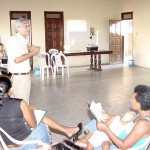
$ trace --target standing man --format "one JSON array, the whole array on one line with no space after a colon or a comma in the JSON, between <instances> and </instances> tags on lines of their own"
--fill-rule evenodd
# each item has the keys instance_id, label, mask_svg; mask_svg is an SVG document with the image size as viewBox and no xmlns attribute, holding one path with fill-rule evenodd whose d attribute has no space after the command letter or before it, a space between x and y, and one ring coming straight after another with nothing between
<instances>
[{"instance_id":1,"label":"standing man","mask_svg":"<svg viewBox=\"0 0 150 150\"><path fill-rule=\"evenodd\" d=\"M40 47L36 46L31 46L29 49L27 45L28 43L28 38L30 31L31 27L28 19L22 18L20 18L16 20L15 25L15 29L16 35L11 36L8 40L6 46L8 58L8 71L12 73L12 77L13 87L14 94L16 98L21 98L27 101L28 105L29 103L31 86L30 71L31 70L30 63L30 58L38 54L40 50Z\"/></svg>"}]
</instances>

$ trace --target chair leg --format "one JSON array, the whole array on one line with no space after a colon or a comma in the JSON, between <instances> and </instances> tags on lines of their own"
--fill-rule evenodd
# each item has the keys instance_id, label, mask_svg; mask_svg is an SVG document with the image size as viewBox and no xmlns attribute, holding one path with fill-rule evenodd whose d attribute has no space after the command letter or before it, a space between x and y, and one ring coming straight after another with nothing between
<instances>
[{"instance_id":1,"label":"chair leg","mask_svg":"<svg viewBox=\"0 0 150 150\"><path fill-rule=\"evenodd\" d=\"M68 76L69 78L69 67L67 67Z\"/></svg>"},{"instance_id":2,"label":"chair leg","mask_svg":"<svg viewBox=\"0 0 150 150\"><path fill-rule=\"evenodd\" d=\"M43 67L42 69L42 80L44 80L44 71L45 71Z\"/></svg>"},{"instance_id":3,"label":"chair leg","mask_svg":"<svg viewBox=\"0 0 150 150\"><path fill-rule=\"evenodd\" d=\"M57 68L56 71L57 69L56 73L58 74L58 70L59 72L58 67L55 68Z\"/></svg>"},{"instance_id":4,"label":"chair leg","mask_svg":"<svg viewBox=\"0 0 150 150\"><path fill-rule=\"evenodd\" d=\"M51 71L53 77L54 71L53 73L53 68L51 66Z\"/></svg>"},{"instance_id":5,"label":"chair leg","mask_svg":"<svg viewBox=\"0 0 150 150\"><path fill-rule=\"evenodd\" d=\"M41 67L40 69L40 78L41 76Z\"/></svg>"},{"instance_id":6,"label":"chair leg","mask_svg":"<svg viewBox=\"0 0 150 150\"><path fill-rule=\"evenodd\" d=\"M49 68L47 68L47 77L49 77Z\"/></svg>"},{"instance_id":7,"label":"chair leg","mask_svg":"<svg viewBox=\"0 0 150 150\"><path fill-rule=\"evenodd\" d=\"M56 67L54 66L53 78L56 78Z\"/></svg>"},{"instance_id":8,"label":"chair leg","mask_svg":"<svg viewBox=\"0 0 150 150\"><path fill-rule=\"evenodd\" d=\"M40 76L42 79L43 71L42 70L44 69L40 68Z\"/></svg>"},{"instance_id":9,"label":"chair leg","mask_svg":"<svg viewBox=\"0 0 150 150\"><path fill-rule=\"evenodd\" d=\"M64 66L62 66L62 76L64 76Z\"/></svg>"}]
</instances>

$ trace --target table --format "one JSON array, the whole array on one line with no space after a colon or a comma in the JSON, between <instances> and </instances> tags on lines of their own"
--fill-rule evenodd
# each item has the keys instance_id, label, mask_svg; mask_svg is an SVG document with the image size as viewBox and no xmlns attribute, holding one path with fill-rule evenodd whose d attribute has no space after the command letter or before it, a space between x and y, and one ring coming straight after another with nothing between
<instances>
[{"instance_id":1,"label":"table","mask_svg":"<svg viewBox=\"0 0 150 150\"><path fill-rule=\"evenodd\" d=\"M94 51L88 52L90 51L86 52L82 52L68 53L63 53L67 56L76 56L87 55L91 55L90 60L90 69L101 71L102 70L101 67L101 55L104 54L110 54L114 52L112 51L106 50L102 50L100 51Z\"/></svg>"}]
</instances>

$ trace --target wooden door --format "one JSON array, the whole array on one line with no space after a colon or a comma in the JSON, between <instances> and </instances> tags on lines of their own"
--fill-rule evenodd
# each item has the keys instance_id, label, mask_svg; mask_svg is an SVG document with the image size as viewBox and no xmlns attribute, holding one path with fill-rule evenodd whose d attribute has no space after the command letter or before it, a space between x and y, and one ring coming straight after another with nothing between
<instances>
[{"instance_id":1,"label":"wooden door","mask_svg":"<svg viewBox=\"0 0 150 150\"><path fill-rule=\"evenodd\" d=\"M121 21L119 20L110 20L109 23L109 49L114 52L110 55L110 64L114 64L123 63L124 49L124 39L122 35L121 34Z\"/></svg>"},{"instance_id":2,"label":"wooden door","mask_svg":"<svg viewBox=\"0 0 150 150\"><path fill-rule=\"evenodd\" d=\"M63 45L64 47L64 25L63 16L63 12L44 12L45 20L45 38L46 52L50 51L48 50L52 48L59 50L59 51L63 51L64 50Z\"/></svg>"}]
</instances>

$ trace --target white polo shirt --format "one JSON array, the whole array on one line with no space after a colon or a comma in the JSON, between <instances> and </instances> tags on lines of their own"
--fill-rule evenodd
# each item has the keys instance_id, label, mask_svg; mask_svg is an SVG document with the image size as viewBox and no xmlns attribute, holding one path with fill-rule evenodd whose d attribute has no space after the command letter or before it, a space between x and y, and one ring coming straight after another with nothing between
<instances>
[{"instance_id":1,"label":"white polo shirt","mask_svg":"<svg viewBox=\"0 0 150 150\"><path fill-rule=\"evenodd\" d=\"M28 53L27 44L27 40L22 36L18 33L15 35L10 37L7 42L6 47L8 58L8 71L12 73L26 73L30 71L31 69L29 59L19 63L16 63L14 62L15 58L27 53Z\"/></svg>"}]
</instances>

